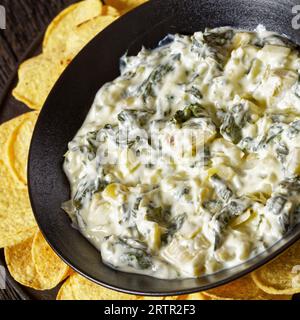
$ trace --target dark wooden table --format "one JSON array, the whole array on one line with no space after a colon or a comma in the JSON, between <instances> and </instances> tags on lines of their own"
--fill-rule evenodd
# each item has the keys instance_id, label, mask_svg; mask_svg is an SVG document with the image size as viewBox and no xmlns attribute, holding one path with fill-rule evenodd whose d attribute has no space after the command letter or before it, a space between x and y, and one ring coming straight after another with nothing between
<instances>
[{"instance_id":1,"label":"dark wooden table","mask_svg":"<svg viewBox=\"0 0 300 320\"><path fill-rule=\"evenodd\" d=\"M16 69L17 65L22 61L27 50L38 37L43 33L50 22L59 12L72 3L76 2L76 0L0 0L0 5L5 7L6 15L6 30L0 30L0 97L2 95ZM3 253L1 250L0 255L0 300L14 299L12 300L38 298L45 299L54 297L56 293L50 292L36 293L32 290L25 290L28 296L24 295L22 287L17 285L10 276L6 273L6 290L1 290L1 284L3 281L2 277L4 273L1 267L1 260L3 264Z\"/></svg>"},{"instance_id":2,"label":"dark wooden table","mask_svg":"<svg viewBox=\"0 0 300 320\"><path fill-rule=\"evenodd\" d=\"M44 31L46 27L56 14L75 1L73 0L0 0L0 5L4 6L6 10L6 30L0 30L0 93L4 88L11 74L14 70L16 66L21 60L24 53L40 33Z\"/></svg>"}]
</instances>

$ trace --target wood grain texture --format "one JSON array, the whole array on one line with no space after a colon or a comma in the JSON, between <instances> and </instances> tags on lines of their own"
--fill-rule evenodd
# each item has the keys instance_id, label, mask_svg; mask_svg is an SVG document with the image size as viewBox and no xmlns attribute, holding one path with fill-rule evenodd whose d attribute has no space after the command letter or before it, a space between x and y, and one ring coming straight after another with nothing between
<instances>
[{"instance_id":1,"label":"wood grain texture","mask_svg":"<svg viewBox=\"0 0 300 320\"><path fill-rule=\"evenodd\" d=\"M62 10L70 4L76 2L73 0L1 0L0 4L6 8L6 30L0 30L0 94L16 66L21 61L24 54L30 45L39 34L43 32L52 19Z\"/></svg>"}]
</instances>

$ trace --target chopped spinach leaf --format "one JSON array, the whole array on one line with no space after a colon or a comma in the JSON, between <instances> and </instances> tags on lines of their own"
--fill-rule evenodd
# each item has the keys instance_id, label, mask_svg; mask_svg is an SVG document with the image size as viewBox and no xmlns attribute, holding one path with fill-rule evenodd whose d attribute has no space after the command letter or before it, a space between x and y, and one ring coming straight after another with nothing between
<instances>
[{"instance_id":1,"label":"chopped spinach leaf","mask_svg":"<svg viewBox=\"0 0 300 320\"><path fill-rule=\"evenodd\" d=\"M225 138L231 141L235 144L238 144L242 139L242 130L243 128L249 120L248 114L243 105L239 104L234 107L230 112L226 113L222 124L220 128L220 132L224 137Z\"/></svg>"},{"instance_id":2,"label":"chopped spinach leaf","mask_svg":"<svg viewBox=\"0 0 300 320\"><path fill-rule=\"evenodd\" d=\"M73 200L73 203L76 209L78 210L82 209L83 202L86 198L91 199L93 195L104 190L108 184L107 182L99 178L98 178L94 181L87 181L83 180L79 185L76 193Z\"/></svg>"},{"instance_id":3,"label":"chopped spinach leaf","mask_svg":"<svg viewBox=\"0 0 300 320\"><path fill-rule=\"evenodd\" d=\"M163 234L161 238L162 242L162 243L166 244L170 242L173 237L181 228L186 218L186 214L184 213L175 217L169 222L166 233Z\"/></svg>"},{"instance_id":4,"label":"chopped spinach leaf","mask_svg":"<svg viewBox=\"0 0 300 320\"><path fill-rule=\"evenodd\" d=\"M289 194L290 193L293 192L300 193L300 177L298 176L297 176L290 178L286 179L280 183L280 187L287 190Z\"/></svg>"},{"instance_id":5,"label":"chopped spinach leaf","mask_svg":"<svg viewBox=\"0 0 300 320\"><path fill-rule=\"evenodd\" d=\"M129 110L124 110L120 113L118 115L118 120L121 124L130 126L131 124L136 122L138 125L143 126L146 124L150 116L153 115L153 112L149 110L141 110L127 109Z\"/></svg>"},{"instance_id":6,"label":"chopped spinach leaf","mask_svg":"<svg viewBox=\"0 0 300 320\"><path fill-rule=\"evenodd\" d=\"M266 139L265 143L268 144L277 137L283 132L283 128L282 125L278 124L275 124L274 126L273 124L269 131Z\"/></svg>"},{"instance_id":7,"label":"chopped spinach leaf","mask_svg":"<svg viewBox=\"0 0 300 320\"><path fill-rule=\"evenodd\" d=\"M171 214L170 212L170 208L166 207L168 208L156 207L156 208L150 205L148 209L147 210L146 216L147 220L158 223L159 224L164 226L167 225Z\"/></svg>"},{"instance_id":8,"label":"chopped spinach leaf","mask_svg":"<svg viewBox=\"0 0 300 320\"><path fill-rule=\"evenodd\" d=\"M279 143L276 148L276 154L278 158L281 162L282 163L284 163L286 161L286 157L289 155L289 151L288 147L284 144L283 143Z\"/></svg>"},{"instance_id":9,"label":"chopped spinach leaf","mask_svg":"<svg viewBox=\"0 0 300 320\"><path fill-rule=\"evenodd\" d=\"M233 199L219 212L215 214L213 218L214 224L215 240L214 249L217 250L222 244L222 240L224 231L232 219L241 215L249 208L248 202L243 199Z\"/></svg>"},{"instance_id":10,"label":"chopped spinach leaf","mask_svg":"<svg viewBox=\"0 0 300 320\"><path fill-rule=\"evenodd\" d=\"M176 124L180 125L188 121L193 118L199 118L207 116L207 113L205 109L202 105L198 104L192 104L186 107L182 110L177 111L174 116L173 120Z\"/></svg>"},{"instance_id":11,"label":"chopped spinach leaf","mask_svg":"<svg viewBox=\"0 0 300 320\"><path fill-rule=\"evenodd\" d=\"M219 200L208 200L210 201L205 201L203 204L203 208L207 210L213 215L221 211L223 206L223 202Z\"/></svg>"},{"instance_id":12,"label":"chopped spinach leaf","mask_svg":"<svg viewBox=\"0 0 300 320\"><path fill-rule=\"evenodd\" d=\"M216 194L219 198L225 202L228 202L231 197L233 196L233 192L232 191L220 177L216 174L210 178L210 180L216 192Z\"/></svg>"},{"instance_id":13,"label":"chopped spinach leaf","mask_svg":"<svg viewBox=\"0 0 300 320\"><path fill-rule=\"evenodd\" d=\"M142 97L145 104L147 100L150 97L155 97L155 93L154 88L157 84L161 83L164 77L175 69L174 68L171 64L163 64L165 65L161 65L154 70L150 75L147 80L143 83L139 89L139 90L142 94Z\"/></svg>"},{"instance_id":14,"label":"chopped spinach leaf","mask_svg":"<svg viewBox=\"0 0 300 320\"><path fill-rule=\"evenodd\" d=\"M300 131L300 120L299 120L292 122L289 127L288 130L287 134L289 138L294 138L299 135Z\"/></svg>"},{"instance_id":15,"label":"chopped spinach leaf","mask_svg":"<svg viewBox=\"0 0 300 320\"><path fill-rule=\"evenodd\" d=\"M226 31L218 32L206 31L203 36L204 39L207 44L211 46L222 46L226 44L230 41L231 41L234 35L234 31L232 30L224 30Z\"/></svg>"},{"instance_id":16,"label":"chopped spinach leaf","mask_svg":"<svg viewBox=\"0 0 300 320\"><path fill-rule=\"evenodd\" d=\"M274 215L280 215L282 212L287 202L287 200L285 197L281 196L277 196L270 198L267 203L267 210L273 214Z\"/></svg>"},{"instance_id":17,"label":"chopped spinach leaf","mask_svg":"<svg viewBox=\"0 0 300 320\"><path fill-rule=\"evenodd\" d=\"M138 248L136 248L128 244L128 241L125 239L118 238L118 243L122 245L124 247L125 251L120 257L121 262L126 264L131 267L136 268L143 270L151 268L153 264L151 255L146 252L145 250Z\"/></svg>"},{"instance_id":18,"label":"chopped spinach leaf","mask_svg":"<svg viewBox=\"0 0 300 320\"><path fill-rule=\"evenodd\" d=\"M199 89L198 89L194 86L191 87L193 88L186 90L187 91L185 92L190 94L195 98L199 100L200 100L204 97L203 96Z\"/></svg>"}]
</instances>

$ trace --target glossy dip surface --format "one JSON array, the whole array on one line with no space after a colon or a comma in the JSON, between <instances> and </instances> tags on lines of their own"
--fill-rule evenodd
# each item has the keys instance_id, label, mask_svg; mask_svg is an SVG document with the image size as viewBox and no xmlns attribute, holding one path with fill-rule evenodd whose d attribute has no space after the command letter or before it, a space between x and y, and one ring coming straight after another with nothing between
<instances>
[{"instance_id":1,"label":"glossy dip surface","mask_svg":"<svg viewBox=\"0 0 300 320\"><path fill-rule=\"evenodd\" d=\"M123 56L121 60L121 76L101 88L82 127L69 145L69 150L65 156L64 169L70 182L72 199L62 205L73 220L74 225L101 253L103 262L117 270L148 275L163 279L175 279L194 278L237 265L264 251L279 240L299 222L300 212L300 91L299 81L300 61L298 52L288 40L259 26L255 31L249 32L226 28L211 29L188 36L181 35L167 36L155 50L144 49L136 56Z\"/></svg>"}]
</instances>

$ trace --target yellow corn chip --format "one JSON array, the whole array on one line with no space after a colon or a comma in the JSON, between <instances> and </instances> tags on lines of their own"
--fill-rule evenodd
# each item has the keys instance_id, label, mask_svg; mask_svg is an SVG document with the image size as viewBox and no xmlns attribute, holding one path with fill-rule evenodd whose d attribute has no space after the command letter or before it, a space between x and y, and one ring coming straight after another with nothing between
<instances>
[{"instance_id":1,"label":"yellow corn chip","mask_svg":"<svg viewBox=\"0 0 300 320\"><path fill-rule=\"evenodd\" d=\"M28 229L22 228L23 230L19 232L14 232L16 233L9 232L2 234L1 233L0 242L0 247L3 248L7 246L11 246L16 245L34 236L37 227L36 226ZM3 225L5 226L5 222Z\"/></svg>"},{"instance_id":2,"label":"yellow corn chip","mask_svg":"<svg viewBox=\"0 0 300 320\"><path fill-rule=\"evenodd\" d=\"M26 239L32 235L32 229L37 225L30 205L27 188L19 185L11 175L10 171L2 161L0 161L0 248L8 246L14 245ZM10 186L7 189L5 186L6 184ZM5 179L5 185L1 184Z\"/></svg>"},{"instance_id":3,"label":"yellow corn chip","mask_svg":"<svg viewBox=\"0 0 300 320\"><path fill-rule=\"evenodd\" d=\"M118 17L120 16L120 12L115 8L111 6L107 5L105 5L102 7L102 11L101 15L105 16L109 16Z\"/></svg>"},{"instance_id":4,"label":"yellow corn chip","mask_svg":"<svg viewBox=\"0 0 300 320\"><path fill-rule=\"evenodd\" d=\"M48 52L52 54L56 51L60 52L64 52L66 39L68 39L73 32L76 27L84 22L96 17L101 14L102 10L102 4L100 0L85 0L80 2L79 2L72 5L63 11L52 21L47 30L45 36L43 44L43 52Z\"/></svg>"},{"instance_id":5,"label":"yellow corn chip","mask_svg":"<svg viewBox=\"0 0 300 320\"><path fill-rule=\"evenodd\" d=\"M291 300L291 296L275 296L267 294L258 288L250 276L246 276L228 284L209 290L202 293L204 296L208 297L212 300Z\"/></svg>"},{"instance_id":6,"label":"yellow corn chip","mask_svg":"<svg viewBox=\"0 0 300 320\"><path fill-rule=\"evenodd\" d=\"M44 238L41 232L37 231L33 240L32 249L32 257L38 274L43 287L43 289L51 289L55 287L69 275L70 270L68 266L58 257L50 247Z\"/></svg>"},{"instance_id":7,"label":"yellow corn chip","mask_svg":"<svg viewBox=\"0 0 300 320\"><path fill-rule=\"evenodd\" d=\"M268 264L251 274L255 283L264 291L270 294L280 295L284 294L288 295L293 294L300 293L300 240L298 242L288 249L280 256Z\"/></svg>"},{"instance_id":8,"label":"yellow corn chip","mask_svg":"<svg viewBox=\"0 0 300 320\"><path fill-rule=\"evenodd\" d=\"M64 60L60 60L53 54L49 55L43 54L25 61L20 67L18 73L19 81L16 87L13 91L13 95L17 100L21 101L31 108L38 110L42 108L51 90L58 79L70 61Z\"/></svg>"},{"instance_id":9,"label":"yellow corn chip","mask_svg":"<svg viewBox=\"0 0 300 320\"><path fill-rule=\"evenodd\" d=\"M105 0L105 4L109 5L116 8L118 10L123 14L126 13L131 10L138 6L139 6L148 1L149 0Z\"/></svg>"},{"instance_id":10,"label":"yellow corn chip","mask_svg":"<svg viewBox=\"0 0 300 320\"><path fill-rule=\"evenodd\" d=\"M193 293L195 294L190 294L187 296L187 300L211 300L211 298L202 293Z\"/></svg>"},{"instance_id":11,"label":"yellow corn chip","mask_svg":"<svg viewBox=\"0 0 300 320\"><path fill-rule=\"evenodd\" d=\"M60 290L57 296L57 300L135 300L139 299L135 296L121 293L111 290L107 289L92 282L84 278L78 274L73 274L63 285Z\"/></svg>"},{"instance_id":12,"label":"yellow corn chip","mask_svg":"<svg viewBox=\"0 0 300 320\"><path fill-rule=\"evenodd\" d=\"M30 112L21 117L15 118L17 120L11 120L18 122L20 118L24 121L15 129L11 136L9 140L8 151L9 162L17 178L25 185L27 185L27 166L29 150L31 140L34 128L37 120L38 114L37 112Z\"/></svg>"},{"instance_id":13,"label":"yellow corn chip","mask_svg":"<svg viewBox=\"0 0 300 320\"><path fill-rule=\"evenodd\" d=\"M13 278L22 285L30 287L39 290L42 288L39 277L37 272L33 261L31 252L33 237L32 237L21 243L14 246L5 248L5 258L8 269Z\"/></svg>"},{"instance_id":14,"label":"yellow corn chip","mask_svg":"<svg viewBox=\"0 0 300 320\"><path fill-rule=\"evenodd\" d=\"M76 300L74 293L74 291L71 283L72 281L72 277L69 277L64 283L60 289L57 295L56 300L65 300L69 301L72 300Z\"/></svg>"},{"instance_id":15,"label":"yellow corn chip","mask_svg":"<svg viewBox=\"0 0 300 320\"><path fill-rule=\"evenodd\" d=\"M28 113L4 123L0 127L0 212L0 247L11 246L25 240L33 234L32 229L37 226L31 208L26 181L19 179L18 170L26 176L26 165L28 154L28 148L31 137L31 132L26 130L22 133L29 134L28 141L23 137L26 141L19 149L17 160L10 154L11 143L15 140L16 134L21 126L28 121L34 123L38 113ZM11 160L16 161L17 165L12 164ZM14 171L14 166L18 169Z\"/></svg>"},{"instance_id":16,"label":"yellow corn chip","mask_svg":"<svg viewBox=\"0 0 300 320\"><path fill-rule=\"evenodd\" d=\"M38 228L35 228L35 234L26 240L16 245L4 248L5 258L8 269L14 279L23 285L38 290L47 290L55 287L64 279L69 275L69 268L61 261L59 259L45 241Z\"/></svg>"},{"instance_id":17,"label":"yellow corn chip","mask_svg":"<svg viewBox=\"0 0 300 320\"><path fill-rule=\"evenodd\" d=\"M65 50L67 56L72 58L77 55L78 52L100 32L107 27L111 23L116 20L116 17L110 16L100 16L86 22L75 28L74 33L70 36L66 42L66 52Z\"/></svg>"},{"instance_id":18,"label":"yellow corn chip","mask_svg":"<svg viewBox=\"0 0 300 320\"><path fill-rule=\"evenodd\" d=\"M32 117L32 115L29 116L29 112L25 114L17 117L0 125L0 159L6 163L7 164L9 164L9 153L8 151L10 142L14 133L19 127L27 118L28 117Z\"/></svg>"}]
</instances>

